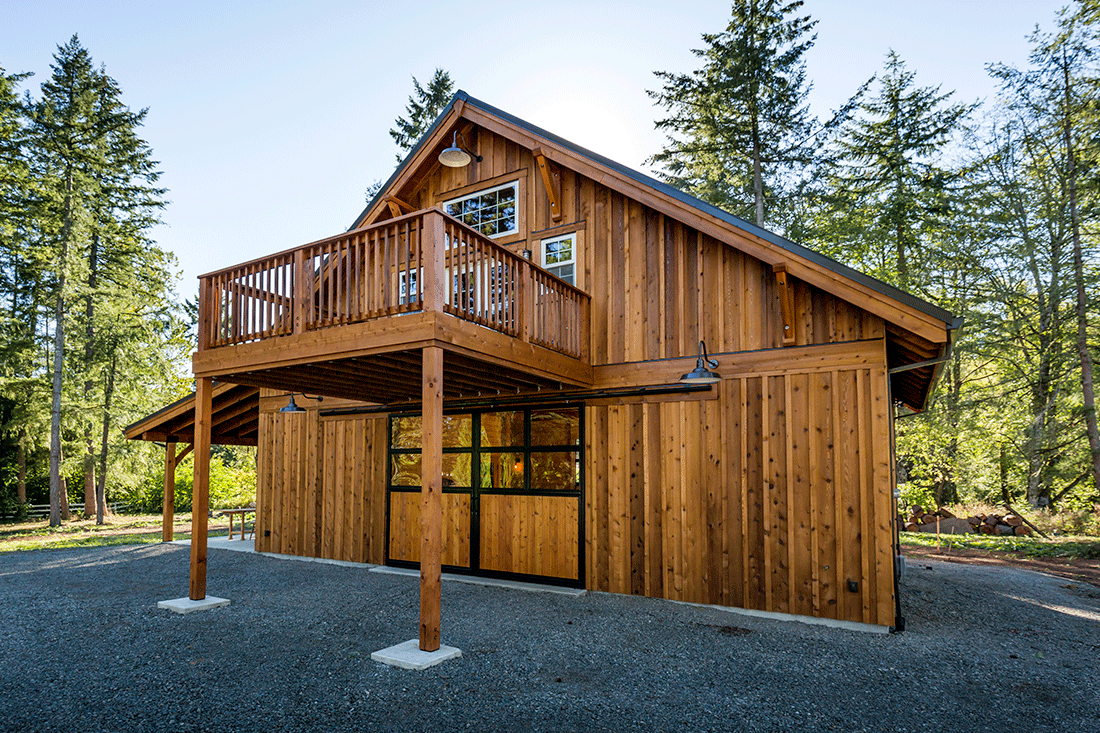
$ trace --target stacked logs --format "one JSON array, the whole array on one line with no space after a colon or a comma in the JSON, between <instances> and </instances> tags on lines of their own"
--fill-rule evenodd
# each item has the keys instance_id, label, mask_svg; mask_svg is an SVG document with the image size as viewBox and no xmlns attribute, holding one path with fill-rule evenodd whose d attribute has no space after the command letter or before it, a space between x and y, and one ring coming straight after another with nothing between
<instances>
[{"instance_id":1,"label":"stacked logs","mask_svg":"<svg viewBox=\"0 0 1100 733\"><path fill-rule=\"evenodd\" d=\"M920 526L926 524L932 524L942 519L951 519L956 517L950 511L942 507L933 512L926 512L922 506L917 505L913 507L908 518L898 517L904 531L920 531Z\"/></svg>"},{"instance_id":2,"label":"stacked logs","mask_svg":"<svg viewBox=\"0 0 1100 733\"><path fill-rule=\"evenodd\" d=\"M956 519L950 511L942 507L932 512L926 512L922 506L914 506L908 517L899 514L898 520L902 529L909 532L930 531L934 532L940 529L950 533L965 533L967 524L972 532L993 535L1031 535L1032 531L1021 517L1015 514L1000 515L994 514L969 516L965 521ZM936 524L944 520L956 520L947 522L937 528Z\"/></svg>"},{"instance_id":3,"label":"stacked logs","mask_svg":"<svg viewBox=\"0 0 1100 733\"><path fill-rule=\"evenodd\" d=\"M973 527L975 532L992 535L1007 535L1028 536L1032 534L1031 528L1026 525L1020 516L1013 514L1003 515L989 514L969 517L967 521Z\"/></svg>"}]
</instances>

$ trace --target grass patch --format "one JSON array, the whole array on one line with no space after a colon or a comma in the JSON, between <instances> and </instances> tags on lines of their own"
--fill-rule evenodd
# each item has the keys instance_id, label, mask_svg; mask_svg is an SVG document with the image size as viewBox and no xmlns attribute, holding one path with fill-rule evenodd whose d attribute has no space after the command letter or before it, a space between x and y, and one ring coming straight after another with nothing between
<instances>
[{"instance_id":1,"label":"grass patch","mask_svg":"<svg viewBox=\"0 0 1100 733\"><path fill-rule=\"evenodd\" d=\"M50 527L47 520L0 523L0 553L52 549L158 543L162 541L161 515L113 515L108 517L103 525L96 525L94 519L73 520L58 527ZM175 524L174 539L190 539L190 515L177 515ZM210 533L228 531L228 519L218 517L210 520L208 527Z\"/></svg>"},{"instance_id":2,"label":"grass patch","mask_svg":"<svg viewBox=\"0 0 1100 733\"><path fill-rule=\"evenodd\" d=\"M929 547L962 547L997 552L1013 553L1018 556L1027 558L1092 559L1100 558L1100 539L1093 537L1058 537L1050 539L1018 536L966 535L941 535L938 541L935 534L927 533L901 532L900 538L901 545L913 545Z\"/></svg>"}]
</instances>

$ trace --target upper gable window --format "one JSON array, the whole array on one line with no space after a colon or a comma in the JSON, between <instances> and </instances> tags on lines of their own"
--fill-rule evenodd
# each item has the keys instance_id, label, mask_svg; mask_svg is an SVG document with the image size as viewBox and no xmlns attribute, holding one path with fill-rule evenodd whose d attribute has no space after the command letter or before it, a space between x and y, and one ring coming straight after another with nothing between
<instances>
[{"instance_id":1,"label":"upper gable window","mask_svg":"<svg viewBox=\"0 0 1100 733\"><path fill-rule=\"evenodd\" d=\"M518 230L517 217L518 180L506 184L444 202L443 206L446 213L489 237L494 238L514 233Z\"/></svg>"}]
</instances>

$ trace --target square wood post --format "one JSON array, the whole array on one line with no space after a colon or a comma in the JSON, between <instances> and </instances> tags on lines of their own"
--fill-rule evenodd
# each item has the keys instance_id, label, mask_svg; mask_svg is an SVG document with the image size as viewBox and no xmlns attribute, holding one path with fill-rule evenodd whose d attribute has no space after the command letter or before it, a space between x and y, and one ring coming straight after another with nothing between
<instances>
[{"instance_id":1,"label":"square wood post","mask_svg":"<svg viewBox=\"0 0 1100 733\"><path fill-rule=\"evenodd\" d=\"M421 569L419 649L430 653L440 648L442 520L442 498L443 358L443 349L436 346L423 347L421 484L422 488L420 565Z\"/></svg>"},{"instance_id":2,"label":"square wood post","mask_svg":"<svg viewBox=\"0 0 1100 733\"><path fill-rule=\"evenodd\" d=\"M194 438L194 474L193 478L190 583L190 599L196 601L206 599L207 545L209 501L209 469L211 440L212 378L198 378L196 383Z\"/></svg>"},{"instance_id":3,"label":"square wood post","mask_svg":"<svg viewBox=\"0 0 1100 733\"><path fill-rule=\"evenodd\" d=\"M174 494L176 459L176 441L168 441L165 447L164 481L163 492L162 519L162 542L172 542L174 535Z\"/></svg>"}]
</instances>

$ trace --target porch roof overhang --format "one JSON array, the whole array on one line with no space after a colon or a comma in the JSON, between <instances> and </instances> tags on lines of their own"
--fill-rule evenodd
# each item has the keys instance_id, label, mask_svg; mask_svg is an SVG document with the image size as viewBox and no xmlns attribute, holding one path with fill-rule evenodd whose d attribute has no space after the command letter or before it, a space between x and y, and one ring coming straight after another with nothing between
<instances>
[{"instance_id":1,"label":"porch roof overhang","mask_svg":"<svg viewBox=\"0 0 1100 733\"><path fill-rule=\"evenodd\" d=\"M211 442L215 444L257 446L260 390L254 386L225 383L214 385L212 401L213 406ZM186 396L124 428L126 439L163 442L194 443L195 392Z\"/></svg>"}]
</instances>

